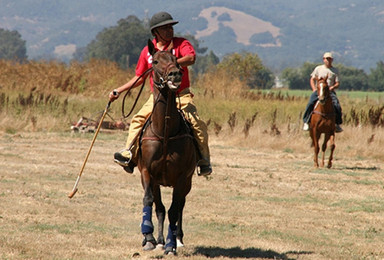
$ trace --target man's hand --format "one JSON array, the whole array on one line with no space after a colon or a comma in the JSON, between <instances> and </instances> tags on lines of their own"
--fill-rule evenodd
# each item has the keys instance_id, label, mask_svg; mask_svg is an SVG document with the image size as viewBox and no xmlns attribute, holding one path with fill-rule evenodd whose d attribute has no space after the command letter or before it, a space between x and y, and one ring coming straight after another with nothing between
<instances>
[{"instance_id":1,"label":"man's hand","mask_svg":"<svg viewBox=\"0 0 384 260\"><path fill-rule=\"evenodd\" d=\"M120 94L115 88L114 90L109 93L109 98L111 102L112 100L112 102L117 99L118 99L118 98Z\"/></svg>"}]
</instances>

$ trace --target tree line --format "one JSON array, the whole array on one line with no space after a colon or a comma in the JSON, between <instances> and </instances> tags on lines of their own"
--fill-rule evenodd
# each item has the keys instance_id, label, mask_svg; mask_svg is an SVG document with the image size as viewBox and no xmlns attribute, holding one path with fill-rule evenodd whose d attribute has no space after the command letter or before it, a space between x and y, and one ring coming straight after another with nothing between
<instances>
[{"instance_id":1,"label":"tree line","mask_svg":"<svg viewBox=\"0 0 384 260\"><path fill-rule=\"evenodd\" d=\"M371 69L368 75L364 70L346 66L342 64L335 64L334 66L338 69L339 73L340 83L340 88L344 90L355 91L377 91L379 92L384 91L384 61L380 61L376 63L376 68ZM285 85L290 89L310 89L309 83L310 75L314 69L319 64L306 62L301 67L297 68L287 68L282 71L281 77Z\"/></svg>"},{"instance_id":2,"label":"tree line","mask_svg":"<svg viewBox=\"0 0 384 260\"><path fill-rule=\"evenodd\" d=\"M135 15L131 15L126 18L119 20L116 25L104 29L96 35L95 39L90 42L87 46L78 47L73 55L73 60L84 62L90 61L92 59L100 59L116 62L121 69L134 68L138 59L142 49L146 44L147 40L152 38L147 21L138 19ZM270 69L263 65L262 61L257 54L248 52L236 53L232 53L227 55L220 61L213 51L207 51L207 48L199 47L199 42L193 35L181 35L189 40L195 48L197 55L196 63L191 67L195 75L203 74L209 70L223 70L245 82L252 89L270 89L274 84L274 74ZM381 61L377 63L376 69L372 69L368 75L363 70L339 64L334 65L339 69L341 86L342 90L384 91L384 63ZM17 31L8 31L0 28L0 59L22 61L27 61L26 48L26 43ZM309 78L312 71L318 64L306 62L300 68L287 68L283 70L280 76L286 86L290 89L309 89Z\"/></svg>"},{"instance_id":3,"label":"tree line","mask_svg":"<svg viewBox=\"0 0 384 260\"><path fill-rule=\"evenodd\" d=\"M21 37L20 33L16 31L11 31L0 28L0 59L9 60L22 61L27 59L26 43Z\"/></svg>"}]
</instances>

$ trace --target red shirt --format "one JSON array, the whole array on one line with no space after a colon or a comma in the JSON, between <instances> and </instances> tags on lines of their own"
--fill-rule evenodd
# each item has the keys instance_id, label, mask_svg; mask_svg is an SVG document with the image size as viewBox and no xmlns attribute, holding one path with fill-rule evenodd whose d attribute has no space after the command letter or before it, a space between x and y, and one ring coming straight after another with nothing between
<instances>
[{"instance_id":1,"label":"red shirt","mask_svg":"<svg viewBox=\"0 0 384 260\"><path fill-rule=\"evenodd\" d=\"M189 55L196 56L195 51L192 45L188 40L184 38L174 37L173 42L172 54L179 58ZM148 50L148 46L145 46L141 52L136 68L136 76L140 76L148 69L152 66L152 57ZM179 92L189 87L190 85L188 69L187 67L183 67L183 72L182 81L178 91ZM150 80L151 89L153 92L153 80L151 75ZM152 39L154 44L156 47L156 39Z\"/></svg>"}]
</instances>

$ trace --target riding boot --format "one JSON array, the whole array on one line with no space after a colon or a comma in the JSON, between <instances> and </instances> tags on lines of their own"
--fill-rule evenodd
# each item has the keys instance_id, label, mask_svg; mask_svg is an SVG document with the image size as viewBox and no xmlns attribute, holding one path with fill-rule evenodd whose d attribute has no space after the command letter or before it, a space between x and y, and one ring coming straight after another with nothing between
<instances>
[{"instance_id":1,"label":"riding boot","mask_svg":"<svg viewBox=\"0 0 384 260\"><path fill-rule=\"evenodd\" d=\"M126 149L119 152L115 153L115 162L122 166L127 173L132 173L134 168L137 164L137 160L136 157L139 146L137 142L140 132L146 120L151 113L153 106L153 95L151 94L147 101L135 116L131 119L128 136L126 144Z\"/></svg>"},{"instance_id":2,"label":"riding boot","mask_svg":"<svg viewBox=\"0 0 384 260\"><path fill-rule=\"evenodd\" d=\"M207 165L200 165L200 170L198 174L200 176L208 176L212 173L212 169L211 164Z\"/></svg>"},{"instance_id":3,"label":"riding boot","mask_svg":"<svg viewBox=\"0 0 384 260\"><path fill-rule=\"evenodd\" d=\"M193 132L192 130L196 142L199 153L197 165L199 166L200 170L198 173L199 176L207 176L211 174L212 172L212 167L210 161L210 152L208 144L208 137L206 124L201 120L197 121L194 122L199 124L197 128L197 124L193 125L192 123L193 128L194 126Z\"/></svg>"},{"instance_id":4,"label":"riding boot","mask_svg":"<svg viewBox=\"0 0 384 260\"><path fill-rule=\"evenodd\" d=\"M118 164L123 167L124 170L129 173L133 173L134 167L137 166L133 163L132 159L132 155L130 151L126 149L125 150L118 152L117 151L114 155L114 162Z\"/></svg>"},{"instance_id":5,"label":"riding boot","mask_svg":"<svg viewBox=\"0 0 384 260\"><path fill-rule=\"evenodd\" d=\"M136 157L138 149L138 146L136 142L137 139L134 139L132 144L127 146L127 148L121 151L114 154L114 161L121 166L122 166L125 171L129 173L133 173L134 167L138 166L137 165L137 161Z\"/></svg>"},{"instance_id":6,"label":"riding boot","mask_svg":"<svg viewBox=\"0 0 384 260\"><path fill-rule=\"evenodd\" d=\"M208 144L208 132L206 123L202 120L200 118L197 112L196 106L194 104L193 99L193 95L187 88L181 93L177 102L184 114L187 120L191 123L193 135L196 141L199 152L199 159L197 164L200 169L199 176L206 176L212 174L212 168L210 162L210 154Z\"/></svg>"},{"instance_id":7,"label":"riding boot","mask_svg":"<svg viewBox=\"0 0 384 260\"><path fill-rule=\"evenodd\" d=\"M318 99L318 96L316 90L314 93L313 91L310 97L304 113L303 118L303 122L309 124L312 112L316 103ZM304 128L303 130L305 130Z\"/></svg>"},{"instance_id":8,"label":"riding boot","mask_svg":"<svg viewBox=\"0 0 384 260\"><path fill-rule=\"evenodd\" d=\"M204 143L199 140L197 140L197 141L199 148L200 155L200 159L197 164L199 166L200 170L198 173L199 176L207 176L211 174L212 172L212 167L210 161L210 154L208 144L204 142Z\"/></svg>"}]
</instances>

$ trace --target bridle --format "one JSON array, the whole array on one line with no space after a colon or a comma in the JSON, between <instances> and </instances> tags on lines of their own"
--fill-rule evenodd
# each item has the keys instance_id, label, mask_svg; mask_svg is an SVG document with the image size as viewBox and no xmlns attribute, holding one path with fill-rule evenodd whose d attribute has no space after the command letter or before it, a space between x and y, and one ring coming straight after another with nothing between
<instances>
[{"instance_id":1,"label":"bridle","mask_svg":"<svg viewBox=\"0 0 384 260\"><path fill-rule=\"evenodd\" d=\"M160 81L159 82L153 81L155 86L159 89L163 89L168 82L168 78L169 76L173 76L173 72L169 72L169 70L173 67L172 65L174 64L169 64L166 68L166 72L163 76L163 73L160 72L160 70L154 68L153 64L152 67L148 69L140 75L134 83L133 85L134 85L142 78L144 78L142 85L133 105L132 105L131 109L128 114L125 114L125 101L130 92L131 91L127 91L124 96L122 103L122 114L123 118L128 118L132 113L134 109L135 108L139 98L145 85L145 79L151 72L156 73L159 77ZM183 72L183 69L179 66L181 65L177 64L179 71Z\"/></svg>"},{"instance_id":2,"label":"bridle","mask_svg":"<svg viewBox=\"0 0 384 260\"><path fill-rule=\"evenodd\" d=\"M179 87L180 83L178 86L175 86L171 80L168 79L171 77L175 77L176 73L180 72L183 73L183 70L180 65L176 62L176 64L172 63L169 63L165 68L164 72L161 71L154 66L157 61L153 60L152 65L153 72L155 75L153 78L153 82L156 87L160 90L165 88L167 86L171 89L175 90ZM159 81L154 81L155 76L159 77ZM171 70L176 67L179 70L176 72ZM158 53L164 53L170 51L161 51Z\"/></svg>"},{"instance_id":3,"label":"bridle","mask_svg":"<svg viewBox=\"0 0 384 260\"><path fill-rule=\"evenodd\" d=\"M169 137L168 128L168 123L171 119L171 103L168 101L164 101L161 96L168 100L168 93L172 92L176 92L179 87L181 83L181 79L179 83L174 85L173 79L176 77L182 75L176 75L183 72L181 66L177 63L170 63L163 69L156 68L157 62L154 58L153 60L152 66L153 70L153 79L154 87L158 88L159 94L154 102L153 109L160 103L166 104L165 119L165 123L164 136L162 136L156 132L153 128L153 124L148 124L151 130L155 137L144 137L143 139L159 140L163 140L165 142L169 139L176 139L185 136L178 133L174 136ZM160 51L159 54L167 52L171 53L168 51ZM180 95L176 94L176 97L180 99ZM175 67L178 70L174 70ZM164 90L168 90L165 93ZM182 129L180 127L179 131ZM180 108L177 109L180 111Z\"/></svg>"},{"instance_id":4,"label":"bridle","mask_svg":"<svg viewBox=\"0 0 384 260\"><path fill-rule=\"evenodd\" d=\"M326 100L330 97L329 92L329 88L328 84L324 83L325 82L322 82L318 83L318 89L320 86L320 93L318 93L319 101L321 104L325 104ZM328 88L328 95L325 96L324 92L324 88L325 89ZM320 97L323 97L321 100ZM327 86L324 86L325 85Z\"/></svg>"}]
</instances>

